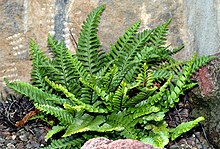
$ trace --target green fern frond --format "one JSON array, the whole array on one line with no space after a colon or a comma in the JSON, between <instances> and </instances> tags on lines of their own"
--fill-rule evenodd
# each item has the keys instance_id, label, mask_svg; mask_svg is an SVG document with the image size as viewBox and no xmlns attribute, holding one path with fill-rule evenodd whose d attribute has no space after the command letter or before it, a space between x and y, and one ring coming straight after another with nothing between
<instances>
[{"instance_id":1,"label":"green fern frond","mask_svg":"<svg viewBox=\"0 0 220 149\"><path fill-rule=\"evenodd\" d=\"M134 113L132 115L132 119L136 119L140 117L142 117L148 115L152 113L155 113L160 111L160 108L153 106L149 107L145 106L141 106L137 108L131 108L127 110L132 113Z\"/></svg>"},{"instance_id":2,"label":"green fern frond","mask_svg":"<svg viewBox=\"0 0 220 149\"><path fill-rule=\"evenodd\" d=\"M134 106L141 102L141 101L145 100L153 94L157 88L151 88L153 89L148 89L148 90L144 92L140 92L137 94L133 96L129 99L127 101L124 106L124 107L128 108L129 107Z\"/></svg>"},{"instance_id":3,"label":"green fern frond","mask_svg":"<svg viewBox=\"0 0 220 149\"><path fill-rule=\"evenodd\" d=\"M74 55L69 52L68 51L67 55L70 60L71 60L73 67L75 70L75 75L78 76L77 79L82 78L86 80L87 80L87 79L89 75L89 73L87 72L85 67L84 67L82 62L78 60L78 58Z\"/></svg>"},{"instance_id":4,"label":"green fern frond","mask_svg":"<svg viewBox=\"0 0 220 149\"><path fill-rule=\"evenodd\" d=\"M60 84L56 84L48 79L49 78L45 78L45 79L51 86L53 88L58 91L60 91L64 93L65 96L66 94L66 97L70 99L75 105L79 105L79 107L88 111L88 112L103 113L108 113L108 110L100 108L97 108L96 106L96 108L89 104L86 104L81 101L75 97L75 95L71 93L64 87ZM74 110L74 105L73 108Z\"/></svg>"},{"instance_id":5,"label":"green fern frond","mask_svg":"<svg viewBox=\"0 0 220 149\"><path fill-rule=\"evenodd\" d=\"M191 61L187 62L183 67L182 69L182 73L180 74L179 72L178 80L176 81L175 86L172 86L172 84L170 84L170 91L167 91L168 98L164 103L165 107L173 107L175 102L179 102L179 98L180 94L184 93L183 92L183 89L185 85L187 82L187 81L191 74L191 69L194 63L195 60L196 62L196 56L195 54Z\"/></svg>"},{"instance_id":6,"label":"green fern frond","mask_svg":"<svg viewBox=\"0 0 220 149\"><path fill-rule=\"evenodd\" d=\"M137 54L137 52L140 52L145 45L150 36L151 32L152 31L149 31L145 33L138 36L139 37L134 38L133 42L128 45L131 50L127 51L121 51L120 54L120 59L117 61L119 61L118 65L119 67L123 68L123 65L126 65L130 60L130 62L134 60Z\"/></svg>"},{"instance_id":7,"label":"green fern frond","mask_svg":"<svg viewBox=\"0 0 220 149\"><path fill-rule=\"evenodd\" d=\"M72 148L76 149L80 149L83 142L85 142L83 139L79 138L75 138L71 136L72 137L67 137L63 139L56 140L52 140L51 144L48 146L41 149L74 149Z\"/></svg>"},{"instance_id":8,"label":"green fern frond","mask_svg":"<svg viewBox=\"0 0 220 149\"><path fill-rule=\"evenodd\" d=\"M86 20L86 22L84 22L82 28L78 42L78 46L76 51L77 57L82 63L83 65L87 70L90 74L94 74L98 72L100 68L99 67L101 64L99 52L100 42L98 38L97 31L98 25L100 18L101 13L102 13L105 8L105 5L103 5L93 10L88 16Z\"/></svg>"},{"instance_id":9,"label":"green fern frond","mask_svg":"<svg viewBox=\"0 0 220 149\"><path fill-rule=\"evenodd\" d=\"M171 75L167 81L165 82L167 83L165 83L160 87L159 92L158 92L154 95L148 98L148 102L152 105L154 105L160 101L164 95L170 83L173 76Z\"/></svg>"},{"instance_id":10,"label":"green fern frond","mask_svg":"<svg viewBox=\"0 0 220 149\"><path fill-rule=\"evenodd\" d=\"M30 51L30 55L32 59L32 65L33 67L31 73L31 77L32 77L31 81L33 85L43 90L44 90L48 91L48 87L44 79L44 77L48 74L46 70L46 69L43 68L42 65L46 65L47 64L49 60L46 56L42 50L40 50L36 43L32 40L31 39L29 47Z\"/></svg>"},{"instance_id":11,"label":"green fern frond","mask_svg":"<svg viewBox=\"0 0 220 149\"><path fill-rule=\"evenodd\" d=\"M84 132L89 130L89 126L91 122L92 124L94 119L95 122L94 123L98 125L99 125L104 122L105 122L105 118L103 117L102 116L97 118L97 120L95 120L94 116L92 116L88 114L85 114L81 116L82 117L77 119L79 120L76 120L70 125L69 126L67 129L65 133L62 137L66 137L80 132Z\"/></svg>"},{"instance_id":12,"label":"green fern frond","mask_svg":"<svg viewBox=\"0 0 220 149\"><path fill-rule=\"evenodd\" d=\"M95 118L89 115L83 115L80 120L74 123L68 127L63 137L66 137L77 133L89 131L104 132L112 131L117 130L115 131L120 131L125 128L121 127L112 127L104 122L106 121L104 116L96 116Z\"/></svg>"},{"instance_id":13,"label":"green fern frond","mask_svg":"<svg viewBox=\"0 0 220 149\"><path fill-rule=\"evenodd\" d=\"M124 111L114 112L110 115L107 118L106 123L112 126L113 127L125 128L120 130L121 131L119 135L126 138L134 139L138 139L138 134L135 128L135 126L138 122L139 124L140 119L139 118L135 119L133 119L132 115L127 115L129 114L125 111L127 110L122 110Z\"/></svg>"},{"instance_id":14,"label":"green fern frond","mask_svg":"<svg viewBox=\"0 0 220 149\"><path fill-rule=\"evenodd\" d=\"M70 93L69 91L68 93L68 90L60 84L56 84L55 82L51 81L46 77L45 78L45 79L50 86L57 91L60 91L64 93L65 96L66 94L66 97L70 99L74 104L82 104L82 102L75 98L75 95Z\"/></svg>"},{"instance_id":15,"label":"green fern frond","mask_svg":"<svg viewBox=\"0 0 220 149\"><path fill-rule=\"evenodd\" d=\"M77 105L75 106L70 105L66 103L64 103L64 108L68 109L69 111L73 111L86 110L88 112L95 113L104 114L102 113L107 113L110 112L106 109L94 106L93 106L86 104L82 104L78 106Z\"/></svg>"},{"instance_id":16,"label":"green fern frond","mask_svg":"<svg viewBox=\"0 0 220 149\"><path fill-rule=\"evenodd\" d=\"M6 79L3 80L6 82L6 83L8 87L12 89L18 93L19 93L28 97L32 100L33 100L37 103L42 104L46 104L53 105L55 104L51 101L45 99L53 97L51 95L51 94L44 92L40 89L31 85L28 83L18 81L14 82L10 82Z\"/></svg>"},{"instance_id":17,"label":"green fern frond","mask_svg":"<svg viewBox=\"0 0 220 149\"><path fill-rule=\"evenodd\" d=\"M101 81L103 82L104 86L104 91L105 89L108 94L110 92L112 88L111 89L112 84L116 83L118 82L112 82L117 79L118 75L118 71L119 71L118 67L114 64L110 69L109 67L109 71L102 77Z\"/></svg>"},{"instance_id":18,"label":"green fern frond","mask_svg":"<svg viewBox=\"0 0 220 149\"><path fill-rule=\"evenodd\" d=\"M51 50L54 54L53 63L54 67L58 70L56 72L53 72L53 80L57 83L61 84L65 87L70 90L74 85L76 87L77 82L74 80L79 78L76 78L73 66L72 60L73 58L71 54L70 56L68 49L65 47L64 42L60 42L60 43L49 35L48 36L48 43L51 48ZM58 74L57 72L58 71Z\"/></svg>"},{"instance_id":19,"label":"green fern frond","mask_svg":"<svg viewBox=\"0 0 220 149\"><path fill-rule=\"evenodd\" d=\"M87 83L85 79L84 81L81 77L80 80L84 85L89 87L90 88L99 96L100 96L103 101L108 102L109 98L107 97L109 97L107 93L96 85L97 84L92 83L95 81L88 82Z\"/></svg>"},{"instance_id":20,"label":"green fern frond","mask_svg":"<svg viewBox=\"0 0 220 149\"><path fill-rule=\"evenodd\" d=\"M50 119L49 117L48 119L48 115L44 113L40 113L35 115L30 118L29 117L29 121L34 120L40 120L50 125L50 126L54 126L55 122L55 121Z\"/></svg>"},{"instance_id":21,"label":"green fern frond","mask_svg":"<svg viewBox=\"0 0 220 149\"><path fill-rule=\"evenodd\" d=\"M65 126L61 126L57 125L58 126L53 126L51 130L50 129L45 137L46 142L48 139L49 139L55 134L65 129L66 127Z\"/></svg>"},{"instance_id":22,"label":"green fern frond","mask_svg":"<svg viewBox=\"0 0 220 149\"><path fill-rule=\"evenodd\" d=\"M165 115L163 112L158 112L156 113L151 113L151 114L144 117L143 118L143 119L144 122L142 123L146 124L150 121L157 121L158 122L163 120Z\"/></svg>"},{"instance_id":23,"label":"green fern frond","mask_svg":"<svg viewBox=\"0 0 220 149\"><path fill-rule=\"evenodd\" d=\"M68 125L72 124L75 120L72 114L70 113L69 113L62 108L55 106L57 107L53 106L40 104L34 104L36 108L40 110L40 111L44 111L45 113L53 115L60 120L60 122L66 125Z\"/></svg>"},{"instance_id":24,"label":"green fern frond","mask_svg":"<svg viewBox=\"0 0 220 149\"><path fill-rule=\"evenodd\" d=\"M116 127L123 128L119 134L121 137L133 139L138 139L137 130L136 128L135 130L135 125L141 120L139 119L132 119L132 116L126 114L129 114L124 110L122 111L120 111L116 113L117 112L114 112L110 115L107 117L107 119L106 123L112 126L112 127Z\"/></svg>"},{"instance_id":25,"label":"green fern frond","mask_svg":"<svg viewBox=\"0 0 220 149\"><path fill-rule=\"evenodd\" d=\"M165 134L167 133L161 132L159 134L155 134L145 138L140 141L144 142L142 143L149 144L155 147L159 147L161 148L168 144L169 142L169 135Z\"/></svg>"},{"instance_id":26,"label":"green fern frond","mask_svg":"<svg viewBox=\"0 0 220 149\"><path fill-rule=\"evenodd\" d=\"M120 56L120 53L123 52L129 51L130 47L129 48L129 44L133 42L134 39L138 29L140 26L141 21L139 21L133 25L128 29L125 31L124 35L119 37L119 38L116 42L115 44L110 46L110 52L108 53L108 57L109 61L113 60L117 62Z\"/></svg>"},{"instance_id":27,"label":"green fern frond","mask_svg":"<svg viewBox=\"0 0 220 149\"><path fill-rule=\"evenodd\" d=\"M188 122L184 122L177 126L177 127L170 130L171 134L171 139L174 140L182 134L190 130L197 125L198 125L198 123L204 120L204 117L200 117L195 120Z\"/></svg>"},{"instance_id":28,"label":"green fern frond","mask_svg":"<svg viewBox=\"0 0 220 149\"><path fill-rule=\"evenodd\" d=\"M106 106L107 110L106 108L105 112L109 113L107 112L112 110L112 100L111 102L112 98L112 94L110 93L106 93L105 90L102 89L97 86L99 85L96 85L92 82L87 82L81 78L80 77L80 81L85 85L90 88L95 92L97 96L101 98L103 102L102 103Z\"/></svg>"},{"instance_id":29,"label":"green fern frond","mask_svg":"<svg viewBox=\"0 0 220 149\"><path fill-rule=\"evenodd\" d=\"M125 78L124 78L127 73L132 67L136 65L136 61L134 61L138 51L140 52L145 45L147 40L150 35L151 32L146 33L148 34L144 34L144 36L139 36L138 38L134 38L133 42L129 44L130 51L124 51L120 52L120 58L117 63L116 65L117 65L120 71L119 72L118 76L114 81L113 79L112 87L113 85L112 90L115 91L120 84Z\"/></svg>"},{"instance_id":30,"label":"green fern frond","mask_svg":"<svg viewBox=\"0 0 220 149\"><path fill-rule=\"evenodd\" d=\"M173 55L177 53L183 49L184 47L184 45L181 45L177 48L176 48L171 51L170 50L170 55Z\"/></svg>"},{"instance_id":31,"label":"green fern frond","mask_svg":"<svg viewBox=\"0 0 220 149\"><path fill-rule=\"evenodd\" d=\"M92 104L95 102L91 99L94 99L92 97L92 93L93 93L92 89L87 86L85 86L81 88L81 92L80 93L81 95L79 97L80 101L84 102L86 104Z\"/></svg>"},{"instance_id":32,"label":"green fern frond","mask_svg":"<svg viewBox=\"0 0 220 149\"><path fill-rule=\"evenodd\" d=\"M123 107L123 106L127 100L128 99L128 95L127 94L128 90L127 86L125 82L122 82L118 88L115 92L115 94L113 96L112 100L113 106L113 110L116 111L121 111Z\"/></svg>"},{"instance_id":33,"label":"green fern frond","mask_svg":"<svg viewBox=\"0 0 220 149\"><path fill-rule=\"evenodd\" d=\"M167 91L168 99L163 103L167 106L173 107L175 102L178 102L180 94L183 94L183 91L187 89L186 88L192 87L197 84L187 84L187 83L189 80L189 78L193 73L194 72L199 69L199 66L206 64L210 58L208 57L202 57L198 59L196 57L196 53L191 60L185 63L181 69L182 69L182 72L180 73L178 73L178 77L176 81L175 80L175 85L170 84L170 91Z\"/></svg>"},{"instance_id":34,"label":"green fern frond","mask_svg":"<svg viewBox=\"0 0 220 149\"><path fill-rule=\"evenodd\" d=\"M95 76L100 77L105 75L111 66L114 61L114 60L110 61L104 66L102 67L101 68L95 75Z\"/></svg>"},{"instance_id":35,"label":"green fern frond","mask_svg":"<svg viewBox=\"0 0 220 149\"><path fill-rule=\"evenodd\" d=\"M202 57L198 57L197 60L196 58L192 66L191 70L191 74L195 73L200 67L205 65L211 60L215 58L214 56L200 56Z\"/></svg>"},{"instance_id":36,"label":"green fern frond","mask_svg":"<svg viewBox=\"0 0 220 149\"><path fill-rule=\"evenodd\" d=\"M199 84L197 83L188 83L190 84L185 84L184 88L183 86L183 91L186 91L193 88L197 85Z\"/></svg>"},{"instance_id":37,"label":"green fern frond","mask_svg":"<svg viewBox=\"0 0 220 149\"><path fill-rule=\"evenodd\" d=\"M99 87L100 86L93 82L97 82L95 80L91 81L91 80L88 82L84 80L81 77L80 80L83 84L91 89L92 89L92 92L93 90L96 96L91 97L89 98L94 98L98 99L99 96L102 101L98 100L103 103L107 109L105 110L107 113L108 109L110 112L112 109L112 105L111 101L112 99L112 95L111 93L107 93L106 91ZM98 102L99 101L96 101L92 103ZM86 94L90 95L87 93L86 93L85 94L86 97Z\"/></svg>"},{"instance_id":38,"label":"green fern frond","mask_svg":"<svg viewBox=\"0 0 220 149\"><path fill-rule=\"evenodd\" d=\"M163 70L154 70L152 74L154 79L155 80L159 82L163 81L169 78L172 73L173 72L168 71L161 69Z\"/></svg>"},{"instance_id":39,"label":"green fern frond","mask_svg":"<svg viewBox=\"0 0 220 149\"><path fill-rule=\"evenodd\" d=\"M185 64L187 62L183 61L178 61L174 59L169 55L170 56L167 56L171 58L165 58L167 59L159 58L155 60L158 61L156 64L152 64L152 68L154 76L154 78L158 81L162 81L170 76L168 75L171 74L172 74L175 79L179 74L180 72L181 74L182 68ZM161 76L161 80L157 78L160 78ZM161 53L163 54L162 55L167 55L165 54ZM160 55L162 54L158 54Z\"/></svg>"},{"instance_id":40,"label":"green fern frond","mask_svg":"<svg viewBox=\"0 0 220 149\"><path fill-rule=\"evenodd\" d=\"M153 57L155 55L150 54L154 51L154 48L150 47L146 47L146 46L139 52L138 52L134 58L134 60L135 64L131 67L130 66L130 70L127 73L124 78L124 82L125 80L128 84L129 83L133 82L136 78L135 77L139 74L137 73L141 73L141 69L143 64L145 63L149 63Z\"/></svg>"},{"instance_id":41,"label":"green fern frond","mask_svg":"<svg viewBox=\"0 0 220 149\"><path fill-rule=\"evenodd\" d=\"M149 71L149 67L145 62L142 66L141 73L139 73L137 78L136 81L141 84L139 86L145 87L149 88L153 86L153 82L154 80L153 75L151 71L150 69Z\"/></svg>"},{"instance_id":42,"label":"green fern frond","mask_svg":"<svg viewBox=\"0 0 220 149\"><path fill-rule=\"evenodd\" d=\"M156 27L158 28L153 29L152 33L149 39L150 43L149 41L148 46L154 46L158 48L164 48L164 47L166 43L166 38L168 31L169 28L168 27L172 19L169 19L169 20L160 26Z\"/></svg>"}]
</instances>

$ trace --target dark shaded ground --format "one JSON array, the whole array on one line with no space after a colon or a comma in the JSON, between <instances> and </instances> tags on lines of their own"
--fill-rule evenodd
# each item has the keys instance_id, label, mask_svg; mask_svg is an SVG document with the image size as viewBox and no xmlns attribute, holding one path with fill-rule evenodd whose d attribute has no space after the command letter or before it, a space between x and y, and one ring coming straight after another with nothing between
<instances>
[{"instance_id":1,"label":"dark shaded ground","mask_svg":"<svg viewBox=\"0 0 220 149\"><path fill-rule=\"evenodd\" d=\"M34 110L33 104L27 98L18 96L9 95L6 99L2 99L0 103L0 147L7 149L37 149L47 144L44 139L47 132L50 128L47 124L40 121L31 121L27 122L24 126L18 127L15 126L15 123L20 120L28 113ZM178 138L176 141L170 142L167 148L178 149L214 149L209 143L208 139L201 123L199 126ZM192 106L190 102L190 97L184 96L183 101L176 105L171 111L167 113L166 117L166 121L167 121L170 127L175 127L181 123L195 119L191 117Z\"/></svg>"},{"instance_id":2,"label":"dark shaded ground","mask_svg":"<svg viewBox=\"0 0 220 149\"><path fill-rule=\"evenodd\" d=\"M26 114L35 109L32 103L26 98L21 96L17 96L9 95L5 98L1 98L0 107L0 147L6 149L37 149L47 144L46 143L44 139L44 138L46 134L49 129L48 125L40 121L32 121L25 123L25 125L20 127L16 127L15 125L17 121L21 120Z\"/></svg>"},{"instance_id":3,"label":"dark shaded ground","mask_svg":"<svg viewBox=\"0 0 220 149\"><path fill-rule=\"evenodd\" d=\"M209 142L209 138L204 130L203 124L201 122L198 126L188 132L184 134L174 141L170 142L167 148L178 149L214 149L214 148ZM190 96L186 95L180 103L176 104L174 108L170 110L171 111L166 114L166 120L168 123L169 127L175 127L183 122L185 122L196 119L196 117L192 117L192 111L193 107L191 103L191 99L192 100ZM204 115L199 115L202 116Z\"/></svg>"}]
</instances>

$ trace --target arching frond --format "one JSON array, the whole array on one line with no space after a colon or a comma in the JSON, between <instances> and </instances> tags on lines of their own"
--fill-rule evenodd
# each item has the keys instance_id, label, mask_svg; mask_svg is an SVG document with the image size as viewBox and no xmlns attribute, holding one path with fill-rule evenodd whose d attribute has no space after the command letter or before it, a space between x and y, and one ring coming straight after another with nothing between
<instances>
[{"instance_id":1,"label":"arching frond","mask_svg":"<svg viewBox=\"0 0 220 149\"><path fill-rule=\"evenodd\" d=\"M98 25L100 18L101 13L102 13L105 8L105 5L101 5L101 6L93 10L88 16L86 20L83 24L78 42L78 45L76 53L77 54L77 58L81 61L83 65L87 70L90 74L94 74L99 71L101 63L101 59L100 61L101 56L99 54L100 42L98 38L97 31Z\"/></svg>"},{"instance_id":2,"label":"arching frond","mask_svg":"<svg viewBox=\"0 0 220 149\"><path fill-rule=\"evenodd\" d=\"M108 53L108 57L109 61L113 60L117 62L120 57L120 53L122 53L128 51L129 51L130 47L129 48L130 43L132 43L135 38L135 36L137 32L137 31L140 26L141 21L139 21L133 25L125 31L124 35L119 37L119 38L116 42L115 44L110 46L110 52Z\"/></svg>"},{"instance_id":3,"label":"arching frond","mask_svg":"<svg viewBox=\"0 0 220 149\"><path fill-rule=\"evenodd\" d=\"M31 73L31 77L32 77L31 81L33 85L43 90L48 91L48 87L44 79L45 76L48 75L47 71L42 66L47 64L49 60L46 56L42 50L40 50L36 43L32 40L31 39L29 47L30 51L30 55L32 59L32 65L33 67Z\"/></svg>"},{"instance_id":4,"label":"arching frond","mask_svg":"<svg viewBox=\"0 0 220 149\"><path fill-rule=\"evenodd\" d=\"M175 128L170 130L170 132L172 133L171 137L172 135L171 139L174 140L182 134L190 130L197 125L198 125L198 123L205 120L204 117L198 117L198 118L192 121L188 122L184 122L179 125Z\"/></svg>"}]
</instances>

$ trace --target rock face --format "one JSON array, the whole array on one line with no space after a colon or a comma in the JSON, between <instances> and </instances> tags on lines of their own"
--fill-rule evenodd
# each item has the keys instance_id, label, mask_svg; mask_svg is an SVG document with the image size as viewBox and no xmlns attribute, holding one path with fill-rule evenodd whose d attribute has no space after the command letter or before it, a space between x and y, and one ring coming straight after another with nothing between
<instances>
[{"instance_id":1,"label":"rock face","mask_svg":"<svg viewBox=\"0 0 220 149\"><path fill-rule=\"evenodd\" d=\"M47 34L49 33L59 40L64 40L66 45L71 51L75 52L75 45L71 42L70 30L77 41L79 36L80 28L88 13L97 6L105 3L107 7L102 16L99 31L99 36L104 50L109 51L109 43L114 43L119 36L123 34L124 30L140 19L142 23L141 29L152 28L163 23L170 18L174 18L170 26L170 33L168 37L168 43L173 47L177 47L181 44L185 44L185 49L176 55L177 58L185 59L190 57L194 51L198 51L199 55L208 54L216 54L219 50L219 31L220 25L219 21L220 15L219 9L220 5L220 0L193 0L195 1L187 0L169 0L165 1L155 0L139 0L135 1L129 0L91 0L87 1L75 0L49 0L45 1L39 0L32 1L24 0L0 0L0 12L1 16L0 21L0 71L0 90L4 86L3 77L6 77L11 80L19 79L20 80L28 81L30 77L29 73L31 68L31 64L29 58L29 53L28 44L31 38L35 40L43 50L47 51Z\"/></svg>"},{"instance_id":2,"label":"rock face","mask_svg":"<svg viewBox=\"0 0 220 149\"><path fill-rule=\"evenodd\" d=\"M199 87L193 90L193 95L191 96L193 103L193 108L192 115L193 117L197 117L203 115L205 118L204 127L207 134L207 137L210 143L214 145L216 148L220 148L220 80L220 59L216 59L211 61L207 67L205 67L201 68L198 74L198 80L200 80Z\"/></svg>"},{"instance_id":3,"label":"rock face","mask_svg":"<svg viewBox=\"0 0 220 149\"><path fill-rule=\"evenodd\" d=\"M106 138L94 138L89 140L83 145L81 149L159 149L147 144L142 143L142 142L136 140L126 139L121 139L114 141L110 140Z\"/></svg>"}]
</instances>

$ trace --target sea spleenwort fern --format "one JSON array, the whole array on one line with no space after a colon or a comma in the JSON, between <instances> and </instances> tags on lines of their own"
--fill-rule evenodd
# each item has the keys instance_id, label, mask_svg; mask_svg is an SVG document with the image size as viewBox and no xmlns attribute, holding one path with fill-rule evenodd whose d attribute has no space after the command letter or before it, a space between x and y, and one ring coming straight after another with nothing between
<instances>
[{"instance_id":1,"label":"sea spleenwort fern","mask_svg":"<svg viewBox=\"0 0 220 149\"><path fill-rule=\"evenodd\" d=\"M164 119L165 113L179 101L180 95L186 93L184 92L197 84L189 79L199 68L207 63L213 57L205 56L197 58L196 55L189 61L177 61L171 56L183 48L171 49L166 43L166 37L171 19L154 29L138 32L141 22L139 21L126 30L124 34L113 44L111 44L109 54L100 50L101 45L97 33L100 16L106 5L102 5L91 12L83 24L78 43L76 54L72 54L65 46L63 42L58 42L49 35L48 40L49 49L53 53L52 57L47 57L38 47L34 41L30 41L30 52L33 64L32 74L32 84L17 81L11 82L5 79L7 86L15 91L28 97L34 101L35 107L43 113L54 116L59 122L54 124L52 128L47 134L46 139L52 143L46 149L63 148L80 148L85 141L94 137L103 136L113 139L123 138L138 139L145 143L151 144L157 147L163 147L168 144L170 137L173 141L183 133L191 129L205 118L201 117L193 121L183 123L175 128L170 129ZM63 139L54 140L54 136L59 137L60 135Z\"/></svg>"}]
</instances>

